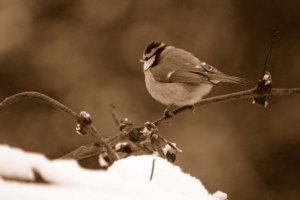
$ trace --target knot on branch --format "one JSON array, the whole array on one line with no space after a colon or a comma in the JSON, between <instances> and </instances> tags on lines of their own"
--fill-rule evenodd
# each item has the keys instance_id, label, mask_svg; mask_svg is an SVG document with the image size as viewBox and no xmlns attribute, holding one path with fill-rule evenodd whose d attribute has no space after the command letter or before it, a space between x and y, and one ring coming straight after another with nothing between
<instances>
[{"instance_id":1,"label":"knot on branch","mask_svg":"<svg viewBox=\"0 0 300 200\"><path fill-rule=\"evenodd\" d=\"M84 135L88 133L87 128L87 126L91 125L92 123L91 115L85 111L81 111L79 116L77 120L76 130L77 134L82 135Z\"/></svg>"},{"instance_id":2,"label":"knot on branch","mask_svg":"<svg viewBox=\"0 0 300 200\"><path fill-rule=\"evenodd\" d=\"M157 130L157 128L154 124L150 122L146 122L144 126L140 128L135 128L131 129L128 135L129 140L135 143L141 142L147 140L152 133Z\"/></svg>"},{"instance_id":3,"label":"knot on branch","mask_svg":"<svg viewBox=\"0 0 300 200\"><path fill-rule=\"evenodd\" d=\"M116 144L113 149L117 152L121 152L126 154L130 154L134 152L133 148L131 144L127 142L120 142Z\"/></svg>"},{"instance_id":4,"label":"knot on branch","mask_svg":"<svg viewBox=\"0 0 300 200\"><path fill-rule=\"evenodd\" d=\"M99 154L98 159L99 166L104 169L109 168L107 167L111 166L112 163L107 153L105 152L106 153Z\"/></svg>"},{"instance_id":5,"label":"knot on branch","mask_svg":"<svg viewBox=\"0 0 300 200\"><path fill-rule=\"evenodd\" d=\"M268 106L267 97L267 96L263 94L270 92L271 92L272 88L272 80L271 73L267 71L266 70L262 78L263 79L260 79L256 88L254 92L254 93L258 95L258 96L253 98L253 104L257 103L257 104L262 106L266 108Z\"/></svg>"},{"instance_id":6,"label":"knot on branch","mask_svg":"<svg viewBox=\"0 0 300 200\"><path fill-rule=\"evenodd\" d=\"M129 132L133 129L133 125L132 120L131 122L128 118L124 118L124 119L120 121L119 126L120 131Z\"/></svg>"},{"instance_id":7,"label":"knot on branch","mask_svg":"<svg viewBox=\"0 0 300 200\"><path fill-rule=\"evenodd\" d=\"M164 148L163 147L163 152L165 156L168 161L173 163L174 161L175 163L176 157L178 152L183 152L181 151L182 150L178 151L178 148L177 148L175 143L170 143L173 145L171 146L170 144L166 144Z\"/></svg>"},{"instance_id":8,"label":"knot on branch","mask_svg":"<svg viewBox=\"0 0 300 200\"><path fill-rule=\"evenodd\" d=\"M163 137L157 134L158 130L157 126L151 122L147 122L141 127L133 127L132 123L127 123L129 120L125 118L121 124L124 124L124 127L127 127L126 133L127 137L125 137L131 142L120 142L114 145L113 149L118 155L122 157L126 157L133 153L137 152L137 151L141 150L148 154L155 154L161 157L166 159L171 162L175 162L177 153L182 151L176 147L176 144L170 142ZM102 156L102 164L104 158ZM124 129L123 127L123 133Z\"/></svg>"},{"instance_id":9,"label":"knot on branch","mask_svg":"<svg viewBox=\"0 0 300 200\"><path fill-rule=\"evenodd\" d=\"M155 153L157 153L160 157L165 158L170 162L175 162L176 158L178 152L182 152L182 150L178 148L177 148L175 143L171 143L161 136L155 133L151 134L151 144L153 149Z\"/></svg>"}]
</instances>

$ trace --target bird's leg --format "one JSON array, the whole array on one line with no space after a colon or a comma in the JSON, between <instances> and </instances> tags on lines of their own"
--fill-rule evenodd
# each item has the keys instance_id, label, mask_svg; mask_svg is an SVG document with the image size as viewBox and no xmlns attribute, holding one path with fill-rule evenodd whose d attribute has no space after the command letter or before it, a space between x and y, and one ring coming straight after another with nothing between
<instances>
[{"instance_id":1,"label":"bird's leg","mask_svg":"<svg viewBox=\"0 0 300 200\"><path fill-rule=\"evenodd\" d=\"M171 110L171 107L175 104L171 104L167 106L164 110L164 116L166 117L170 116L174 116L174 115Z\"/></svg>"},{"instance_id":2,"label":"bird's leg","mask_svg":"<svg viewBox=\"0 0 300 200\"><path fill-rule=\"evenodd\" d=\"M169 119L167 123L170 123L170 120L171 122L174 117L175 119L175 116L173 112L171 111L171 107L175 104L172 104L168 105L166 109L164 111L164 116L162 117L167 118Z\"/></svg>"}]
</instances>

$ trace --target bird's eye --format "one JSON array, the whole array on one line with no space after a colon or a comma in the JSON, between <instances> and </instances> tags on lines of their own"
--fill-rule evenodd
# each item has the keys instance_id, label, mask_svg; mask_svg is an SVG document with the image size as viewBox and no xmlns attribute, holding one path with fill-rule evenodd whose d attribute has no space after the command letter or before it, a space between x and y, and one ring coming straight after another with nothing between
<instances>
[{"instance_id":1,"label":"bird's eye","mask_svg":"<svg viewBox=\"0 0 300 200\"><path fill-rule=\"evenodd\" d=\"M146 61L153 57L155 55L153 54L146 54L144 58L145 62Z\"/></svg>"}]
</instances>

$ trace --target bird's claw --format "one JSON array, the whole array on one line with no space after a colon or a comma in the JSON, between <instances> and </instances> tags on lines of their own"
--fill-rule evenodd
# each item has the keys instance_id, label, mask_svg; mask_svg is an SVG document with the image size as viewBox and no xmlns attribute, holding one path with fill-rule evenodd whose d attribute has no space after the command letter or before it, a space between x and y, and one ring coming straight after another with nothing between
<instances>
[{"instance_id":1,"label":"bird's claw","mask_svg":"<svg viewBox=\"0 0 300 200\"><path fill-rule=\"evenodd\" d=\"M170 125L172 120L175 118L175 114L171 111L170 112L170 108L172 105L168 106L164 111L164 113L163 118L167 119L167 124L169 124Z\"/></svg>"},{"instance_id":2,"label":"bird's claw","mask_svg":"<svg viewBox=\"0 0 300 200\"><path fill-rule=\"evenodd\" d=\"M196 109L195 105L191 105L189 108L194 114L195 112L195 107Z\"/></svg>"}]
</instances>

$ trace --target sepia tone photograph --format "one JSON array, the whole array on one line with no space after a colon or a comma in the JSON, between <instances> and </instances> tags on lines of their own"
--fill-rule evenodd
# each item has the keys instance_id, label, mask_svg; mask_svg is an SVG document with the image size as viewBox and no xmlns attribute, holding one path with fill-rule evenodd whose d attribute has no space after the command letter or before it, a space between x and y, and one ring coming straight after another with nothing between
<instances>
[{"instance_id":1,"label":"sepia tone photograph","mask_svg":"<svg viewBox=\"0 0 300 200\"><path fill-rule=\"evenodd\" d=\"M255 0L251 1L231 0L216 1L202 0L47 0L0 0L0 200L35 199L150 199L249 200L296 200L300 194L300 3L292 0L282 1Z\"/></svg>"}]
</instances>

